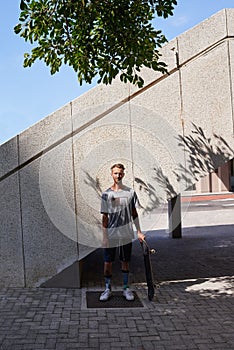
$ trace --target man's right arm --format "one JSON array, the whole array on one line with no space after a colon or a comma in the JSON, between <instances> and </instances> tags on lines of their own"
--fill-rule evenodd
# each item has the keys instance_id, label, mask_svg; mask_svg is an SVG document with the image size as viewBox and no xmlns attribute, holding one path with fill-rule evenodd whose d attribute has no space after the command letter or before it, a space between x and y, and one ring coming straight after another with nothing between
<instances>
[{"instance_id":1,"label":"man's right arm","mask_svg":"<svg viewBox=\"0 0 234 350\"><path fill-rule=\"evenodd\" d=\"M102 216L102 221L103 237L103 244L102 244L104 248L108 248L109 247L108 230L108 215L107 213L103 213Z\"/></svg>"}]
</instances>

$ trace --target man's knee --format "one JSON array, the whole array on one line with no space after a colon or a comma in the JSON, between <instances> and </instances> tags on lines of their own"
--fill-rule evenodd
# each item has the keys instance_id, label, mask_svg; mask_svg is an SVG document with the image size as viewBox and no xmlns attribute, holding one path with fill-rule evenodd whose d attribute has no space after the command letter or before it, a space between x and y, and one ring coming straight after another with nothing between
<instances>
[{"instance_id":1,"label":"man's knee","mask_svg":"<svg viewBox=\"0 0 234 350\"><path fill-rule=\"evenodd\" d=\"M108 276L112 274L112 262L105 262L104 265L104 274Z\"/></svg>"},{"instance_id":2,"label":"man's knee","mask_svg":"<svg viewBox=\"0 0 234 350\"><path fill-rule=\"evenodd\" d=\"M129 262L126 261L122 261L121 263L122 267L121 265L122 270L126 271L129 270Z\"/></svg>"}]
</instances>

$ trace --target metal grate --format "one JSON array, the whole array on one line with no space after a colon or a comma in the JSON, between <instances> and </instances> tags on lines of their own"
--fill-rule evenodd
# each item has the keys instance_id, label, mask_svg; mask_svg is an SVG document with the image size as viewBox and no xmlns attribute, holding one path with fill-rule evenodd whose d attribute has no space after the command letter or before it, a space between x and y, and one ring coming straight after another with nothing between
<instances>
[{"instance_id":1,"label":"metal grate","mask_svg":"<svg viewBox=\"0 0 234 350\"><path fill-rule=\"evenodd\" d=\"M87 291L86 294L87 308L134 308L143 307L143 305L139 298L135 292L133 292L135 299L132 301L128 301L123 297L122 292L123 291L116 291L112 292L112 294L111 298L107 301L100 301L99 299L101 292L102 291Z\"/></svg>"}]
</instances>

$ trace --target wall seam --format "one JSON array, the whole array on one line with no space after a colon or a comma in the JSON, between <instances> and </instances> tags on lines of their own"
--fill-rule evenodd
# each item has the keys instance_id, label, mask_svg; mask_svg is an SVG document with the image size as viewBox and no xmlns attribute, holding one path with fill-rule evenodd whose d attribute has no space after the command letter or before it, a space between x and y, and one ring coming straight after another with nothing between
<instances>
[{"instance_id":1,"label":"wall seam","mask_svg":"<svg viewBox=\"0 0 234 350\"><path fill-rule=\"evenodd\" d=\"M74 142L73 127L74 129L73 120L73 109L72 102L70 102L70 110L71 124L72 134L71 138L72 148L72 167L73 185L74 201L75 219L76 238L76 244L77 258L79 261L79 243L78 245L79 237L78 227L77 208L77 193L76 189L75 172L75 163L74 146ZM79 278L80 280L80 275Z\"/></svg>"},{"instance_id":2,"label":"wall seam","mask_svg":"<svg viewBox=\"0 0 234 350\"><path fill-rule=\"evenodd\" d=\"M18 170L18 179L19 193L19 197L20 215L20 219L21 235L22 249L23 267L23 276L24 282L23 280L24 286L25 288L26 286L26 270L25 255L24 236L23 224L22 205L22 194L21 183L21 179L20 170ZM20 156L19 143L19 135L17 135L17 145L18 163L19 163Z\"/></svg>"},{"instance_id":3,"label":"wall seam","mask_svg":"<svg viewBox=\"0 0 234 350\"><path fill-rule=\"evenodd\" d=\"M134 190L135 185L135 181L134 164L133 147L133 132L132 127L133 129L132 120L131 107L130 90L130 83L129 85L129 97L128 104L129 122L129 127L130 145L130 149L131 163L132 177L133 175L132 183L132 187Z\"/></svg>"},{"instance_id":4,"label":"wall seam","mask_svg":"<svg viewBox=\"0 0 234 350\"><path fill-rule=\"evenodd\" d=\"M183 92L182 75L181 68L185 65L180 65L180 60L179 43L177 38L177 47L176 58L176 62L178 70L179 80L179 87L180 105L180 119L182 130L183 139L185 136L185 128L184 111L184 107ZM184 146L183 154L184 156L184 166L187 171L186 151ZM187 187L187 182L186 180L186 189Z\"/></svg>"},{"instance_id":5,"label":"wall seam","mask_svg":"<svg viewBox=\"0 0 234 350\"><path fill-rule=\"evenodd\" d=\"M233 88L232 83L233 79L232 74L231 60L230 49L230 39L233 37L229 37L229 39L227 41L227 52L228 60L229 78L230 93L231 103L232 119L233 137L234 135L234 114L233 97ZM226 22L226 26L227 36L228 34L228 25L227 14L227 10L225 10Z\"/></svg>"}]
</instances>

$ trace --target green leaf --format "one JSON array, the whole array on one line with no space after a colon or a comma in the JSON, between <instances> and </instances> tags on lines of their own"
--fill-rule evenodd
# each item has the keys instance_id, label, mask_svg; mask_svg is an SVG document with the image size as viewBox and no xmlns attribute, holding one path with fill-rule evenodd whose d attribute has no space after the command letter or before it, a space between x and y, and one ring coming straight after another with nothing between
<instances>
[{"instance_id":1,"label":"green leaf","mask_svg":"<svg viewBox=\"0 0 234 350\"><path fill-rule=\"evenodd\" d=\"M22 11L26 9L27 9L27 5L24 0L21 0L20 5L20 10Z\"/></svg>"},{"instance_id":2,"label":"green leaf","mask_svg":"<svg viewBox=\"0 0 234 350\"><path fill-rule=\"evenodd\" d=\"M106 1L72 0L21 0L20 5L21 12L19 18L20 24L15 25L14 32L33 44L32 52L25 56L24 66L31 66L37 59L43 60L50 70L52 75L59 71L62 64L68 64L77 74L77 79L81 85L83 81L90 82L96 75L100 77L99 81L109 85L119 73L122 82L131 82L139 86L143 86L143 79L141 75L141 68L145 66L161 72L166 72L165 64L158 61L159 55L157 48L161 47L166 41L165 36L153 27L151 22L155 15L165 17L171 15L176 4L176 0L140 0L136 1L128 0L110 0Z\"/></svg>"},{"instance_id":3,"label":"green leaf","mask_svg":"<svg viewBox=\"0 0 234 350\"><path fill-rule=\"evenodd\" d=\"M19 34L22 29L22 25L20 24L16 25L14 28L14 32L17 34Z\"/></svg>"}]
</instances>

